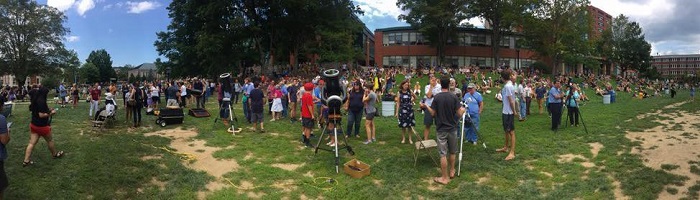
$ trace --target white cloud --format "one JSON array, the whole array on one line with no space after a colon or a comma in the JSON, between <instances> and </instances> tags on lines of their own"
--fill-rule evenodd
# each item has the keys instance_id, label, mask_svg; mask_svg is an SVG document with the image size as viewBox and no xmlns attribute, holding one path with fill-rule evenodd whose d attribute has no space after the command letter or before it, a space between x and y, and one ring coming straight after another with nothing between
<instances>
[{"instance_id":1,"label":"white cloud","mask_svg":"<svg viewBox=\"0 0 700 200\"><path fill-rule=\"evenodd\" d=\"M80 37L79 39L79 36L67 36L66 39L68 42L75 42L79 41Z\"/></svg>"},{"instance_id":2,"label":"white cloud","mask_svg":"<svg viewBox=\"0 0 700 200\"><path fill-rule=\"evenodd\" d=\"M392 18L397 19L399 15L404 13L396 4L396 0L354 0L355 4L359 6L364 12L364 17L368 18L381 17L387 16Z\"/></svg>"},{"instance_id":3,"label":"white cloud","mask_svg":"<svg viewBox=\"0 0 700 200\"><path fill-rule=\"evenodd\" d=\"M137 14L150 10L154 9L161 6L161 4L155 1L151 1L135 2L127 1L125 5L129 8L128 13L132 13Z\"/></svg>"},{"instance_id":4,"label":"white cloud","mask_svg":"<svg viewBox=\"0 0 700 200\"><path fill-rule=\"evenodd\" d=\"M103 10L107 10L113 7L115 5L111 4L109 4L104 6L103 5Z\"/></svg>"},{"instance_id":5,"label":"white cloud","mask_svg":"<svg viewBox=\"0 0 700 200\"><path fill-rule=\"evenodd\" d=\"M76 3L77 5L77 11L80 16L84 16L85 13L95 7L95 2L92 0L78 0L80 1Z\"/></svg>"},{"instance_id":6,"label":"white cloud","mask_svg":"<svg viewBox=\"0 0 700 200\"><path fill-rule=\"evenodd\" d=\"M64 11L69 9L74 6L75 0L47 0L47 5L53 7L57 8L59 10Z\"/></svg>"}]
</instances>

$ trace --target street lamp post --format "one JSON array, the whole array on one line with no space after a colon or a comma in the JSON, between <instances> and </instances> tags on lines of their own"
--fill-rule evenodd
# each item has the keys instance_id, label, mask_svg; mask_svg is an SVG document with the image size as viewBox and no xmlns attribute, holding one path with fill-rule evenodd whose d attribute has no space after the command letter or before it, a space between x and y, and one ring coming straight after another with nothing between
<instances>
[{"instance_id":1,"label":"street lamp post","mask_svg":"<svg viewBox=\"0 0 700 200\"><path fill-rule=\"evenodd\" d=\"M517 55L516 60L516 64L518 71L520 68L520 50L518 47L516 50Z\"/></svg>"},{"instance_id":2,"label":"street lamp post","mask_svg":"<svg viewBox=\"0 0 700 200\"><path fill-rule=\"evenodd\" d=\"M171 67L169 66L167 67L166 68L166 77L167 75L166 79L169 83L170 81Z\"/></svg>"}]
</instances>

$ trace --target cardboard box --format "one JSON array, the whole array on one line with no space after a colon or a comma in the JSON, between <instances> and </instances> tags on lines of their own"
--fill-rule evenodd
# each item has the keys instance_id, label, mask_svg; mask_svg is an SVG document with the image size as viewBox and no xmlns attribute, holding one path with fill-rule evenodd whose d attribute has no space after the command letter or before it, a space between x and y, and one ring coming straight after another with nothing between
<instances>
[{"instance_id":1,"label":"cardboard box","mask_svg":"<svg viewBox=\"0 0 700 200\"><path fill-rule=\"evenodd\" d=\"M355 159L352 159L344 164L344 166L343 171L347 174L354 178L361 178L370 174L370 165L367 164Z\"/></svg>"}]
</instances>

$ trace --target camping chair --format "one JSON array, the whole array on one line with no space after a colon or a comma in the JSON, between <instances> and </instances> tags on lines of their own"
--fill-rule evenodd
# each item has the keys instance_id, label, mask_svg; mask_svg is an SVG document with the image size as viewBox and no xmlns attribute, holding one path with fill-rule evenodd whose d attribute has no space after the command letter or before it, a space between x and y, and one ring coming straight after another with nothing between
<instances>
[{"instance_id":1,"label":"camping chair","mask_svg":"<svg viewBox=\"0 0 700 200\"><path fill-rule=\"evenodd\" d=\"M439 166L433 154L430 153L429 149L438 147L437 146L437 144L436 140L431 139L427 140L423 140L422 138L423 137L418 135L413 127L411 127L411 130L417 140L418 141L413 144L415 144L415 148L413 153L414 157L414 168L417 164L417 163L419 151L424 150L422 151L429 155L433 162L438 166Z\"/></svg>"},{"instance_id":2,"label":"camping chair","mask_svg":"<svg viewBox=\"0 0 700 200\"><path fill-rule=\"evenodd\" d=\"M115 105L113 110L110 112L106 109L100 109L98 113L97 114L97 120L92 121L93 123L93 128L98 129L102 131L104 128L113 126L116 120L116 114L117 110Z\"/></svg>"}]
</instances>

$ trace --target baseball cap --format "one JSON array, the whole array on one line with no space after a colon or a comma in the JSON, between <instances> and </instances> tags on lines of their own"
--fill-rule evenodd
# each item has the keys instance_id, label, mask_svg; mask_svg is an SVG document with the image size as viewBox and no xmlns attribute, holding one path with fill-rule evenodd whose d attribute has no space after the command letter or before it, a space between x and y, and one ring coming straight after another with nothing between
<instances>
[{"instance_id":1,"label":"baseball cap","mask_svg":"<svg viewBox=\"0 0 700 200\"><path fill-rule=\"evenodd\" d=\"M468 84L468 87L466 88L474 88L477 86L473 83Z\"/></svg>"},{"instance_id":2,"label":"baseball cap","mask_svg":"<svg viewBox=\"0 0 700 200\"><path fill-rule=\"evenodd\" d=\"M305 83L304 86L304 90L309 91L313 90L314 88L314 84L309 82L307 83Z\"/></svg>"}]
</instances>

